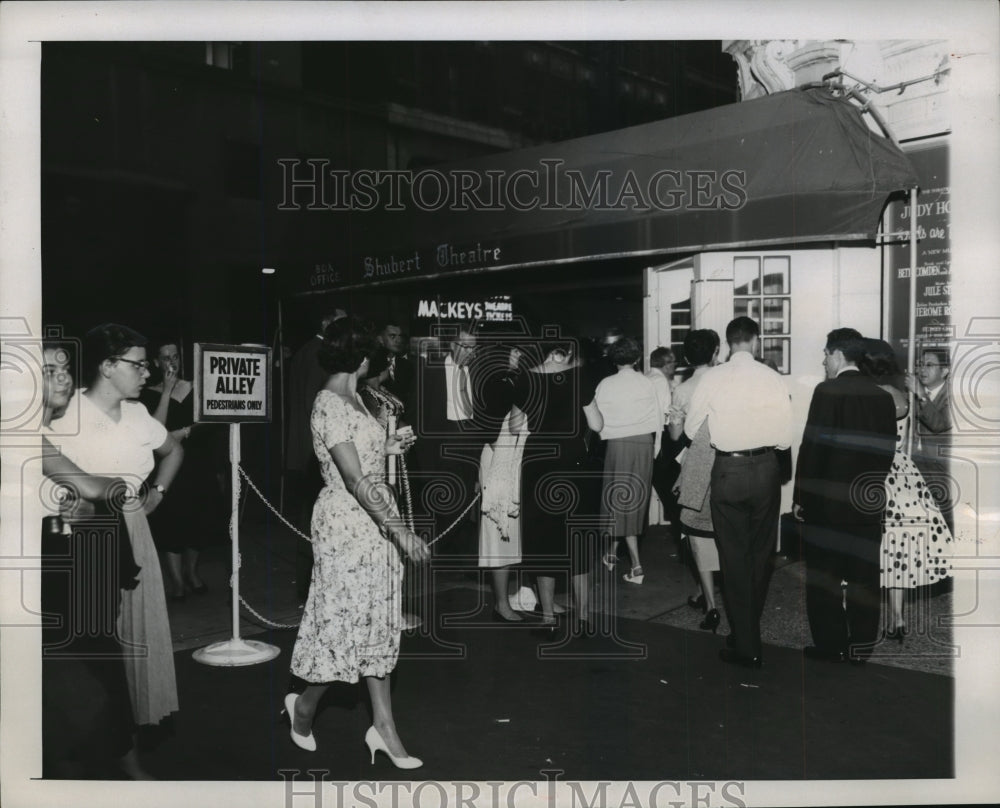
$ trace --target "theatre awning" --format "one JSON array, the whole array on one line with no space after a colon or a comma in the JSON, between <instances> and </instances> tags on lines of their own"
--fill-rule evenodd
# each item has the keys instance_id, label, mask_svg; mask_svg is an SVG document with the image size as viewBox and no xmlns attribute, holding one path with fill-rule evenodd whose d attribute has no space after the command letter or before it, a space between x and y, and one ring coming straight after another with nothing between
<instances>
[{"instance_id":1,"label":"theatre awning","mask_svg":"<svg viewBox=\"0 0 1000 808\"><path fill-rule=\"evenodd\" d=\"M590 261L625 256L665 257L682 253L775 246L793 248L820 242L872 241L888 195L917 186L917 177L908 159L892 141L869 128L858 106L821 88L791 91L622 130L407 174L341 176L321 193L331 216L349 216L351 233L338 251L323 252L296 291L370 286L444 274Z\"/></svg>"}]
</instances>

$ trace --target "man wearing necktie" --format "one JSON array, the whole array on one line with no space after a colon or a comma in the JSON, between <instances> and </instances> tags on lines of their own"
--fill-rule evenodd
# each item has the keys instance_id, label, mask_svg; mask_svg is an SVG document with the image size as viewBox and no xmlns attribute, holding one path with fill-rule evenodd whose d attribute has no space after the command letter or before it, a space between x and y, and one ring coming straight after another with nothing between
<instances>
[{"instance_id":1,"label":"man wearing necktie","mask_svg":"<svg viewBox=\"0 0 1000 808\"><path fill-rule=\"evenodd\" d=\"M476 400L472 362L477 346L477 338L468 325L454 326L447 337L447 351L443 357L422 357L418 365L416 384L417 414L413 423L419 439L416 444L423 492L434 491L435 497L422 496L414 510L428 512L435 518L436 534L446 528L475 496L479 461L484 441L476 417ZM474 522L464 518L439 545L438 553L476 556L475 543L469 535ZM433 485L436 481L442 485L440 489ZM472 513L478 514L478 508L473 508Z\"/></svg>"}]
</instances>

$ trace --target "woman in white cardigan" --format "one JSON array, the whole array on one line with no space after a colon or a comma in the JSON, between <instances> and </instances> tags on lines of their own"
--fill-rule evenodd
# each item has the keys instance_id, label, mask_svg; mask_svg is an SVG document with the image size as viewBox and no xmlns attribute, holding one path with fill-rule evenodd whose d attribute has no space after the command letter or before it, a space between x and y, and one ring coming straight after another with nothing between
<instances>
[{"instance_id":1,"label":"woman in white cardigan","mask_svg":"<svg viewBox=\"0 0 1000 808\"><path fill-rule=\"evenodd\" d=\"M604 557L604 563L610 570L615 566L620 537L624 537L630 555L631 571L623 577L627 583L642 584L644 577L638 549L638 537L644 530L648 514L653 462L658 451L663 424L664 402L660 402L654 384L634 367L642 355L642 348L634 338L622 337L610 346L607 355L617 368L617 372L601 381L597 386L593 402L585 410L591 428L600 432L601 438L607 442L601 508L601 515L613 521L614 545Z\"/></svg>"}]
</instances>

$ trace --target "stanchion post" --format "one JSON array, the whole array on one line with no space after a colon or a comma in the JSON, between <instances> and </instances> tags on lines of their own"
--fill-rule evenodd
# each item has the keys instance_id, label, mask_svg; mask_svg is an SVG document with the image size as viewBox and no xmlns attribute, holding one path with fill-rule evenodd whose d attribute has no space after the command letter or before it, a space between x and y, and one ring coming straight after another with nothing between
<instances>
[{"instance_id":1,"label":"stanchion post","mask_svg":"<svg viewBox=\"0 0 1000 808\"><path fill-rule=\"evenodd\" d=\"M241 460L240 431L240 423L230 423L231 500L231 514L230 518L231 534L231 568L233 641L239 640L239 571L240 565L239 542L239 468Z\"/></svg>"},{"instance_id":2,"label":"stanchion post","mask_svg":"<svg viewBox=\"0 0 1000 808\"><path fill-rule=\"evenodd\" d=\"M241 455L240 438L240 423L230 423L231 501L231 519L230 523L232 558L232 615L233 635L231 640L216 643L195 651L192 658L201 663L216 666L243 666L268 661L278 656L280 650L277 646L257 641L239 639L239 590L240 568L239 537L239 483Z\"/></svg>"},{"instance_id":3,"label":"stanchion post","mask_svg":"<svg viewBox=\"0 0 1000 808\"><path fill-rule=\"evenodd\" d=\"M397 464L398 456L389 454L387 457L387 481L390 486L395 485L397 473ZM387 416L387 436L393 436L396 432L397 420L397 416L391 414Z\"/></svg>"}]
</instances>

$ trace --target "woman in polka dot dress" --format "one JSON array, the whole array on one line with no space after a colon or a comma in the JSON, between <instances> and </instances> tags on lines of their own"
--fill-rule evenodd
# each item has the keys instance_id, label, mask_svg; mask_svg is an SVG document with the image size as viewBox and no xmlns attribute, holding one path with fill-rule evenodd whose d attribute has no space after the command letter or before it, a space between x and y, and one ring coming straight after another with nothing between
<instances>
[{"instance_id":1,"label":"woman in polka dot dress","mask_svg":"<svg viewBox=\"0 0 1000 808\"><path fill-rule=\"evenodd\" d=\"M951 575L952 536L931 492L912 459L905 451L904 438L909 428L908 397L893 382L901 375L892 347L883 340L868 340L862 370L876 380L880 386L892 395L896 405L897 425L897 445L892 465L886 480L886 506L881 547L881 586L888 591L891 611L891 626L885 637L902 642L906 629L903 614L904 590L932 584Z\"/></svg>"}]
</instances>

